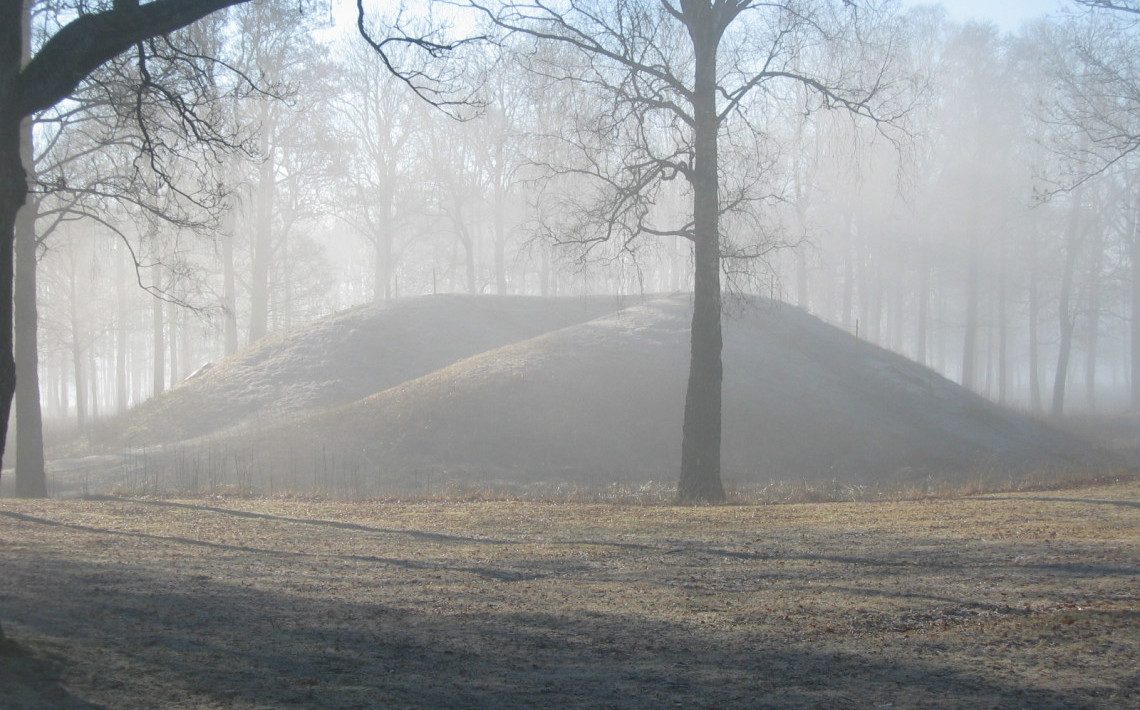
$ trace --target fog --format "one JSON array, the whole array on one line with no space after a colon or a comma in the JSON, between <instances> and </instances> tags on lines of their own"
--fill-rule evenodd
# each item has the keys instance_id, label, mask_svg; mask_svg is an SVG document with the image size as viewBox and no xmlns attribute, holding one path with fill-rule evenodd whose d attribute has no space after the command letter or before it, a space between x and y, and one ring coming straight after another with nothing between
<instances>
[{"instance_id":1,"label":"fog","mask_svg":"<svg viewBox=\"0 0 1140 710\"><path fill-rule=\"evenodd\" d=\"M1014 463L1061 469L1086 456L1039 457L1058 444L1042 426L1026 450L967 437L956 457L936 453L916 439L949 437L950 405L928 393L911 404L900 376L858 396L846 390L864 383L885 355L856 341L903 356L1003 408L1006 426L1035 427L1022 414L1051 418L1055 424L1132 411L1136 330L1136 25L1129 9L1081 2L1018 23L952 20L970 11L915 5L743 9L724 22L709 75L690 19L633 2L601 14L568 5L568 15L542 6L445 3L423 8L262 1L235 6L161 38L146 40L92 72L24 125L23 156L33 183L16 227L16 358L30 479L44 479L36 449L82 472L82 486L142 485L127 460L192 456L197 471L231 459L228 473L199 474L252 484L280 447L252 444L283 422L321 416L482 354L498 365L477 405L456 394L446 408L474 407L470 432L441 427L441 412L419 414L433 442L394 458L367 449L407 438L400 426L376 424L376 412L356 415L366 431L335 448L353 479L370 478L369 492L409 477L465 485L526 481L520 469L549 484L667 480L680 471L715 481L696 497L720 498L720 448L736 483L824 477L879 484L883 478L959 477ZM546 384L564 378L570 391L511 396L499 349L633 308L670 312L644 326L646 337L672 337L694 319L647 394L590 342L565 339L563 355L592 362L577 376L545 370L539 355L518 366ZM785 392L760 385L775 372L815 383L833 367L776 340L789 318L800 324L793 341L818 327L787 308L799 308L831 327L820 345L852 370L808 408L804 389ZM596 435L502 422L518 414L531 426L541 411L580 416L605 430L638 425L653 434L626 455L560 459L558 441L576 451L604 449ZM883 398L912 423L920 411L931 419L930 431L901 436L895 457L846 396ZM31 56L76 15L66 3L32 3L27 50ZM500 337L456 326L492 312ZM794 456L780 429L817 431ZM651 412L606 405L653 395ZM408 394L391 417L429 405ZM80 475L61 473L57 490L78 491ZM574 402L575 381L602 400ZM248 448L250 461L205 452ZM486 426L475 411L504 410ZM160 486L187 487L186 471Z\"/></svg>"},{"instance_id":2,"label":"fog","mask_svg":"<svg viewBox=\"0 0 1140 710\"><path fill-rule=\"evenodd\" d=\"M898 0L148 0L20 0L0 3L0 325L0 707L664 707L1122 707L1135 705L1136 510L1140 501L1140 8L1134 0L921 3Z\"/></svg>"}]
</instances>

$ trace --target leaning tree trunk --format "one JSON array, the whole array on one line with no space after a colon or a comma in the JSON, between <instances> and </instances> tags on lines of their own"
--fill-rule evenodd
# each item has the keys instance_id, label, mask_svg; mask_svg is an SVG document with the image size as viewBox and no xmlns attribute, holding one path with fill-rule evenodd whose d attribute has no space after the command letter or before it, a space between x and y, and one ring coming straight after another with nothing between
<instances>
[{"instance_id":1,"label":"leaning tree trunk","mask_svg":"<svg viewBox=\"0 0 1140 710\"><path fill-rule=\"evenodd\" d=\"M695 237L694 306L691 335L691 359L684 414L682 449L682 468L678 491L680 502L722 502L725 497L721 476L722 398L722 353L718 166L718 120L716 110L716 42L710 37L701 38L705 31L693 33L696 61L694 90L694 233Z\"/></svg>"}]
</instances>

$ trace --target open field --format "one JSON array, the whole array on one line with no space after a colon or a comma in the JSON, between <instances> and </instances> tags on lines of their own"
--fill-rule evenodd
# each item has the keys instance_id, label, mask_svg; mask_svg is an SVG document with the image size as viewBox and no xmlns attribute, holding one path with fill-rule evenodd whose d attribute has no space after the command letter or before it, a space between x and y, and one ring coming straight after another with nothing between
<instances>
[{"instance_id":1,"label":"open field","mask_svg":"<svg viewBox=\"0 0 1140 710\"><path fill-rule=\"evenodd\" d=\"M1134 707L1140 702L1137 563L1140 550L1140 482L1100 487L934 501L696 508L507 502L354 504L284 501L0 501L0 620L13 643L0 650L0 707L83 704L132 707L589 705L593 706Z\"/></svg>"}]
</instances>

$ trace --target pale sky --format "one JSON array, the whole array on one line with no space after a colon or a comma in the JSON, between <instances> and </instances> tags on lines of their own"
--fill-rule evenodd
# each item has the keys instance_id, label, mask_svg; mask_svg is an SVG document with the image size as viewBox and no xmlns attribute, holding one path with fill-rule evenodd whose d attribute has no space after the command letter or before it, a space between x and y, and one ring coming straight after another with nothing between
<instances>
[{"instance_id":1,"label":"pale sky","mask_svg":"<svg viewBox=\"0 0 1140 710\"><path fill-rule=\"evenodd\" d=\"M951 18L958 21L974 20L990 20L1003 29L1012 31L1018 29L1023 21L1040 17L1046 14L1055 12L1061 8L1074 6L1072 0L901 0L904 6L931 5L940 4L946 8ZM355 23L356 13L355 0L333 0L333 14L339 27L352 29ZM392 8L398 6L397 0L367 0L366 5L373 8L386 7ZM415 8L417 4L415 0L407 3L409 8Z\"/></svg>"},{"instance_id":2,"label":"pale sky","mask_svg":"<svg viewBox=\"0 0 1140 710\"><path fill-rule=\"evenodd\" d=\"M947 10L951 18L960 21L973 20L989 20L1006 30L1016 30L1024 20L1036 18L1049 13L1055 12L1060 8L1073 3L1062 0L944 0L940 2L928 0L903 0L904 5L943 5Z\"/></svg>"}]
</instances>

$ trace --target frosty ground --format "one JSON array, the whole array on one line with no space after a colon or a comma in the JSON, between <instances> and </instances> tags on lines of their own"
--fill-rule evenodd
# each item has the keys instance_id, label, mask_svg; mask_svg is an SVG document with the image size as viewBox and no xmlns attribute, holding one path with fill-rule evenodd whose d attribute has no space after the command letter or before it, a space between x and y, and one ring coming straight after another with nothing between
<instances>
[{"instance_id":1,"label":"frosty ground","mask_svg":"<svg viewBox=\"0 0 1140 710\"><path fill-rule=\"evenodd\" d=\"M0 610L6 634L0 673L5 706L68 705L238 707L281 706L658 706L1127 707L1137 703L1137 561L1140 550L1140 484L1133 480L1099 487L925 501L704 508L527 502L349 503L276 500L0 500Z\"/></svg>"}]
</instances>

